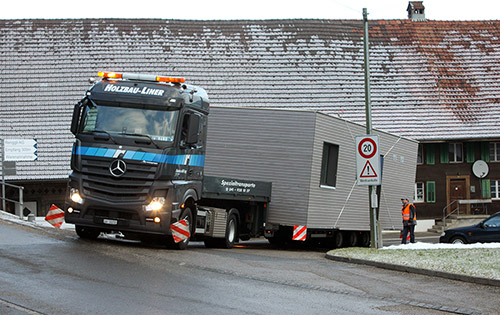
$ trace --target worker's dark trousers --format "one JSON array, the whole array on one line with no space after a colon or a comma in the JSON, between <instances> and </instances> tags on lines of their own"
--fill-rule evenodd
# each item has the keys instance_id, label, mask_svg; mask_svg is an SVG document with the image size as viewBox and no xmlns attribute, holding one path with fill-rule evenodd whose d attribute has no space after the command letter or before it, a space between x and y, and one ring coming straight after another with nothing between
<instances>
[{"instance_id":1,"label":"worker's dark trousers","mask_svg":"<svg viewBox=\"0 0 500 315\"><path fill-rule=\"evenodd\" d=\"M402 235L402 244L406 244L407 243L407 239L408 231L410 234L410 241L411 243L415 243L415 237L414 233L415 225L404 225Z\"/></svg>"}]
</instances>

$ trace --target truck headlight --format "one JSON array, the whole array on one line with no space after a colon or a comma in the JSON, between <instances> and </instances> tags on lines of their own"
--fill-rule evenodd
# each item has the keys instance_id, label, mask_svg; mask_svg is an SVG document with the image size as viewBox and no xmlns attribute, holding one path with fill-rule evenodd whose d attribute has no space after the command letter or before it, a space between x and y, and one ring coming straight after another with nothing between
<instances>
[{"instance_id":1,"label":"truck headlight","mask_svg":"<svg viewBox=\"0 0 500 315\"><path fill-rule=\"evenodd\" d=\"M70 191L70 199L74 202L79 204L83 204L83 199L80 194L77 188L71 188Z\"/></svg>"},{"instance_id":2,"label":"truck headlight","mask_svg":"<svg viewBox=\"0 0 500 315\"><path fill-rule=\"evenodd\" d=\"M144 208L145 211L157 211L163 208L164 205L166 201L164 197L154 197L151 202L146 206Z\"/></svg>"}]
</instances>

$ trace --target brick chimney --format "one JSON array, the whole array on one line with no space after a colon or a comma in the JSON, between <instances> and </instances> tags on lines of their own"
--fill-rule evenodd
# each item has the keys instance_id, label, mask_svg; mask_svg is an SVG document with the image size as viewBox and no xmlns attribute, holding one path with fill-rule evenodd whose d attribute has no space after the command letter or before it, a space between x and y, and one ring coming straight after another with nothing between
<instances>
[{"instance_id":1,"label":"brick chimney","mask_svg":"<svg viewBox=\"0 0 500 315\"><path fill-rule=\"evenodd\" d=\"M407 6L408 18L414 21L426 21L425 16L425 8L423 4L423 1L409 1L408 8Z\"/></svg>"}]
</instances>

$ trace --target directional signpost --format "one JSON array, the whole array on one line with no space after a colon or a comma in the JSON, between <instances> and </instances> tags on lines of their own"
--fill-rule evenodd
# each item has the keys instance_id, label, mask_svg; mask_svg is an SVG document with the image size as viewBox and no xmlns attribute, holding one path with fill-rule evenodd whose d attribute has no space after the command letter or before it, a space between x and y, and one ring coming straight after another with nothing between
<instances>
[{"instance_id":1,"label":"directional signpost","mask_svg":"<svg viewBox=\"0 0 500 315\"><path fill-rule=\"evenodd\" d=\"M379 140L378 135L364 135L356 137L356 155L357 175L358 185L371 186L376 186L381 184L380 158L378 140Z\"/></svg>"},{"instance_id":2,"label":"directional signpost","mask_svg":"<svg viewBox=\"0 0 500 315\"><path fill-rule=\"evenodd\" d=\"M4 161L32 161L37 160L38 156L37 147L37 139L4 139Z\"/></svg>"},{"instance_id":3,"label":"directional signpost","mask_svg":"<svg viewBox=\"0 0 500 315\"><path fill-rule=\"evenodd\" d=\"M19 139L3 139L3 148L1 156L0 154L2 166L1 182L2 190L2 210L6 209L5 185L7 185L5 181L5 176L16 175L16 161L34 161L38 159L37 144L37 139ZM23 187L17 187L20 189L19 208L19 215L22 219L22 211L21 211L23 203L22 192Z\"/></svg>"}]
</instances>

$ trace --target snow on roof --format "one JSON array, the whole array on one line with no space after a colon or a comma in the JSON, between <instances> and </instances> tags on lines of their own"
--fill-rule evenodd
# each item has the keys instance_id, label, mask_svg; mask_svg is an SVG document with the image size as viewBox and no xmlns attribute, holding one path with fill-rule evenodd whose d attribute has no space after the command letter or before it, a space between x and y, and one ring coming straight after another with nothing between
<instances>
[{"instance_id":1,"label":"snow on roof","mask_svg":"<svg viewBox=\"0 0 500 315\"><path fill-rule=\"evenodd\" d=\"M0 136L8 138L33 137L38 139L39 161L23 163L15 179L64 179L69 172L69 160L73 136L69 131L72 108L89 86L86 81L100 70L157 74L185 77L189 82L207 88L212 104L223 106L244 106L316 109L360 123L365 121L363 43L363 20L263 20L205 21L149 19L73 19L69 20L0 20ZM375 128L420 140L500 138L500 21L446 21L370 20L370 56L372 115Z\"/></svg>"}]
</instances>

